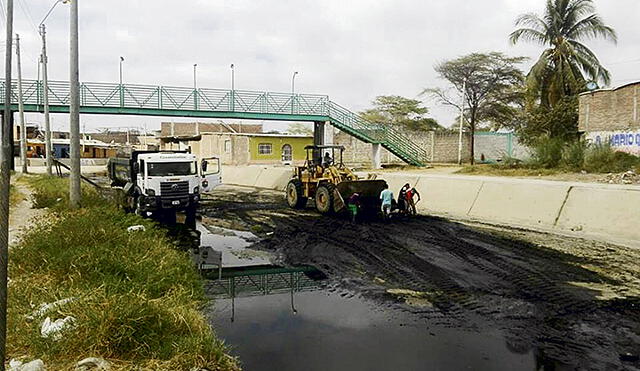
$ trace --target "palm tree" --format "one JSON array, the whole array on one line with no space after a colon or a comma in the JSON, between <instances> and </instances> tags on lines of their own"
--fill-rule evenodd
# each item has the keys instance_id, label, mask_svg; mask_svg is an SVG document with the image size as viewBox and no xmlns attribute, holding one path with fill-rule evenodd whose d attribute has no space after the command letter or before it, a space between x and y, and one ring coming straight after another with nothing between
<instances>
[{"instance_id":1,"label":"palm tree","mask_svg":"<svg viewBox=\"0 0 640 371\"><path fill-rule=\"evenodd\" d=\"M596 13L592 0L547 0L545 10L542 18L534 13L523 14L517 18L515 24L522 27L509 34L512 45L521 40L536 42L547 47L533 66L527 76L527 90L531 99L539 101L543 107L554 106L561 98L583 92L587 81L606 84L610 83L610 74L600 63L595 54L581 41L599 37L617 43L617 33L610 27L604 24L603 20Z\"/></svg>"}]
</instances>

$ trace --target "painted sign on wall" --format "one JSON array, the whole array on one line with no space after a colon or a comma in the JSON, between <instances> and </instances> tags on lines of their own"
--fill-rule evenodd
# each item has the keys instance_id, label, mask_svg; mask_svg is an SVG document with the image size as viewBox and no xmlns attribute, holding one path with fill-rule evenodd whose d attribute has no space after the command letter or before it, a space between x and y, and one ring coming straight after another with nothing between
<instances>
[{"instance_id":1,"label":"painted sign on wall","mask_svg":"<svg viewBox=\"0 0 640 371\"><path fill-rule=\"evenodd\" d=\"M613 150L629 153L640 156L640 131L608 131L606 132L591 132L586 135L588 141L595 144L602 144L609 143Z\"/></svg>"}]
</instances>

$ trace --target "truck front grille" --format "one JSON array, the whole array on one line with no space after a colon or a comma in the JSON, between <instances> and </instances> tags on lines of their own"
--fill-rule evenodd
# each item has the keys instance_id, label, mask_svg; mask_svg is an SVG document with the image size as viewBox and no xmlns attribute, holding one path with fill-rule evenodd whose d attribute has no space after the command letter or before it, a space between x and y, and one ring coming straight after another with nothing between
<instances>
[{"instance_id":1,"label":"truck front grille","mask_svg":"<svg viewBox=\"0 0 640 371\"><path fill-rule=\"evenodd\" d=\"M162 182L160 185L160 192L161 190L160 196L163 198L177 198L188 197L189 193L189 183L186 181L182 181L178 182Z\"/></svg>"}]
</instances>

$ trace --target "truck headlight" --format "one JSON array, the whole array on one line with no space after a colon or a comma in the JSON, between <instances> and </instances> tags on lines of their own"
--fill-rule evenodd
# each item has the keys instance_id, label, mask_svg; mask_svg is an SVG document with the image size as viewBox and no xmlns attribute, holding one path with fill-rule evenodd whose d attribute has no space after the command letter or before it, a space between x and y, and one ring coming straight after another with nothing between
<instances>
[{"instance_id":1,"label":"truck headlight","mask_svg":"<svg viewBox=\"0 0 640 371\"><path fill-rule=\"evenodd\" d=\"M155 190L151 189L148 189L147 191L147 195L150 197L155 197Z\"/></svg>"}]
</instances>

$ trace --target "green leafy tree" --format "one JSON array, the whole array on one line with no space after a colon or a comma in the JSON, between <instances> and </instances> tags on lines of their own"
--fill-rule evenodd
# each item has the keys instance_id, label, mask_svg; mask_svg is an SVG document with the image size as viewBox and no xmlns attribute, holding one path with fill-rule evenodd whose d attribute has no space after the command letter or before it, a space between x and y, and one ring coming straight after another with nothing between
<instances>
[{"instance_id":1,"label":"green leafy tree","mask_svg":"<svg viewBox=\"0 0 640 371\"><path fill-rule=\"evenodd\" d=\"M368 121L376 123L390 124L407 130L418 131L442 129L435 119L427 117L428 108L424 107L421 101L398 96L378 96L372 103L374 108L359 112L361 116Z\"/></svg>"},{"instance_id":2,"label":"green leafy tree","mask_svg":"<svg viewBox=\"0 0 640 371\"><path fill-rule=\"evenodd\" d=\"M310 124L300 123L291 123L288 127L287 132L292 135L313 135L313 130Z\"/></svg>"},{"instance_id":3,"label":"green leafy tree","mask_svg":"<svg viewBox=\"0 0 640 371\"><path fill-rule=\"evenodd\" d=\"M515 128L520 139L526 144L532 146L537 146L541 140L550 139L558 140L565 143L573 141L578 138L578 101L577 96L567 96L558 101L555 106L549 108L541 107L537 107L530 110L525 114L523 122L520 126Z\"/></svg>"},{"instance_id":4,"label":"green leafy tree","mask_svg":"<svg viewBox=\"0 0 640 371\"><path fill-rule=\"evenodd\" d=\"M524 97L523 92L524 75L517 65L523 62L526 58L522 57L508 57L501 53L492 52L490 53L474 53L437 64L435 70L441 78L447 81L450 85L447 89L437 88L425 89L423 93L437 99L441 104L453 107L463 112L466 125L471 130L471 147L473 164L474 142L473 135L479 124L487 124L494 127L511 126L520 111ZM463 111L461 107L464 86L465 103Z\"/></svg>"},{"instance_id":5,"label":"green leafy tree","mask_svg":"<svg viewBox=\"0 0 640 371\"><path fill-rule=\"evenodd\" d=\"M522 40L536 43L547 46L531 69L527 76L527 93L532 102L538 102L544 107L553 106L565 96L574 95L584 90L588 80L605 84L610 83L610 73L601 65L596 55L581 41L598 37L617 43L617 35L612 28L604 24L603 20L596 14L592 0L547 0L543 16L533 13L523 14L516 19L516 26L522 26L510 34L510 42L515 44Z\"/></svg>"}]
</instances>

